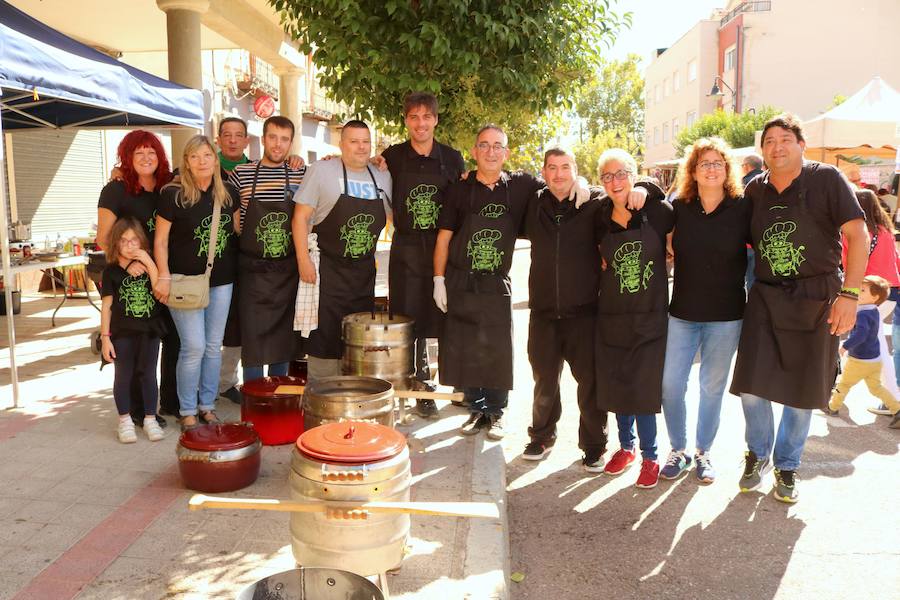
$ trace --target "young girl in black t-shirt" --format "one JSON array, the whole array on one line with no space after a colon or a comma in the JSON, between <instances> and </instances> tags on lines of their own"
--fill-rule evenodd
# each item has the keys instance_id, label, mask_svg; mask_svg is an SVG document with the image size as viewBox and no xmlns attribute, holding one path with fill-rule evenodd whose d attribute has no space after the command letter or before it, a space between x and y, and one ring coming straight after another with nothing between
<instances>
[{"instance_id":1,"label":"young girl in black t-shirt","mask_svg":"<svg viewBox=\"0 0 900 600\"><path fill-rule=\"evenodd\" d=\"M121 443L136 443L136 432L129 413L131 382L136 379L141 388L145 414L143 429L151 441L161 440L165 434L156 421L158 390L156 371L160 338L166 332L160 314L160 304L153 294L153 287L157 282L158 271L150 255L148 239L140 223L133 216L118 219L111 229L107 251L107 266L103 273L102 282L101 337L103 358L114 364L115 370L113 392L119 417L117 433ZM136 278L128 274L127 269L132 262L140 262L147 272Z\"/></svg>"}]
</instances>

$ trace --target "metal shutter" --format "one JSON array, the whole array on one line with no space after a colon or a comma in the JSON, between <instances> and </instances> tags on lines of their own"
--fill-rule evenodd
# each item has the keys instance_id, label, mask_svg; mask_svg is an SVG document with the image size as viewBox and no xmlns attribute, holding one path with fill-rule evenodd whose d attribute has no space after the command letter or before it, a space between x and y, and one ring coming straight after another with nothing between
<instances>
[{"instance_id":1,"label":"metal shutter","mask_svg":"<svg viewBox=\"0 0 900 600\"><path fill-rule=\"evenodd\" d=\"M101 130L60 131L56 130L32 131L11 133L12 140L18 219L32 225L32 239L39 248L48 236L52 244L59 233L63 238L89 234L97 219L97 202L106 178L104 172L103 135Z\"/></svg>"}]
</instances>

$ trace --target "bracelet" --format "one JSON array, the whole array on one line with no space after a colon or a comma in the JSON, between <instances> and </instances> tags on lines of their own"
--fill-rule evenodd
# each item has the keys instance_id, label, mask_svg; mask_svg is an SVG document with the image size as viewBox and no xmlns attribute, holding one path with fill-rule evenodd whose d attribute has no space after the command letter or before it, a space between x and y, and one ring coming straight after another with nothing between
<instances>
[{"instance_id":1,"label":"bracelet","mask_svg":"<svg viewBox=\"0 0 900 600\"><path fill-rule=\"evenodd\" d=\"M844 293L851 294L857 298L860 292L860 288L858 287L853 288L849 287L843 287L840 289L840 293Z\"/></svg>"},{"instance_id":2,"label":"bracelet","mask_svg":"<svg viewBox=\"0 0 900 600\"><path fill-rule=\"evenodd\" d=\"M842 297L851 299L855 301L859 301L858 295L847 292L846 292L842 290L842 291L837 294L838 297Z\"/></svg>"}]
</instances>

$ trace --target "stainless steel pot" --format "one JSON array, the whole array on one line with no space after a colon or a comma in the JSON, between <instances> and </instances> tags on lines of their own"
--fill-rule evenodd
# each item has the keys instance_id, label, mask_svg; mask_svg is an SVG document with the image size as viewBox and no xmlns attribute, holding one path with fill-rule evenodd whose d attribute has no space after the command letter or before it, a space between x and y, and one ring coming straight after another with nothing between
<instances>
[{"instance_id":1,"label":"stainless steel pot","mask_svg":"<svg viewBox=\"0 0 900 600\"><path fill-rule=\"evenodd\" d=\"M374 584L363 577L346 571L334 569L303 567L278 573L262 579L247 587L238 594L235 600L384 600L384 595Z\"/></svg>"},{"instance_id":2,"label":"stainless steel pot","mask_svg":"<svg viewBox=\"0 0 900 600\"><path fill-rule=\"evenodd\" d=\"M308 430L323 424L350 420L376 422L390 427L394 427L394 388L388 381L371 377L353 376L336 376L314 380L306 386L303 402L304 430Z\"/></svg>"},{"instance_id":3,"label":"stainless steel pot","mask_svg":"<svg viewBox=\"0 0 900 600\"><path fill-rule=\"evenodd\" d=\"M410 389L411 381L415 373L414 347L415 341L413 329L415 321L410 317L382 312L376 313L364 312L351 314L345 317L342 322L344 349L342 368L343 374L376 377L391 382L396 389Z\"/></svg>"},{"instance_id":4,"label":"stainless steel pot","mask_svg":"<svg viewBox=\"0 0 900 600\"><path fill-rule=\"evenodd\" d=\"M408 446L403 435L382 425L356 422L337 423L304 432L293 449L289 480L292 499L300 501L330 500L352 502L385 501L409 501L411 478ZM402 560L410 527L409 514L361 513L357 511L345 514L333 511L329 513L292 513L290 523L293 555L299 565L342 568L364 576L383 573L398 566Z\"/></svg>"}]
</instances>

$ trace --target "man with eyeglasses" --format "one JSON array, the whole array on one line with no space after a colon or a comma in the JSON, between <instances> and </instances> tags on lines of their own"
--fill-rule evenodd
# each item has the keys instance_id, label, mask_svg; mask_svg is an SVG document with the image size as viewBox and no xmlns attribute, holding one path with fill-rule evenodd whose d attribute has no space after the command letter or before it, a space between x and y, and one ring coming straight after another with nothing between
<instances>
[{"instance_id":1,"label":"man with eyeglasses","mask_svg":"<svg viewBox=\"0 0 900 600\"><path fill-rule=\"evenodd\" d=\"M859 289L867 262L869 242L862 211L845 178L832 166L802 159L805 143L799 122L793 115L782 114L765 123L762 135L762 152L769 170L750 182L744 192L752 207L750 232L757 258L755 282L749 293L730 393L741 396L746 425L745 469L740 481L741 492L758 490L766 473L775 467L775 499L788 503L797 502L796 475L810 427L812 409L823 409L828 402L838 369L838 346L841 335L851 330L855 322ZM772 403L783 404L783 411L776 431ZM842 273L842 235L848 242L846 271Z\"/></svg>"}]
</instances>

